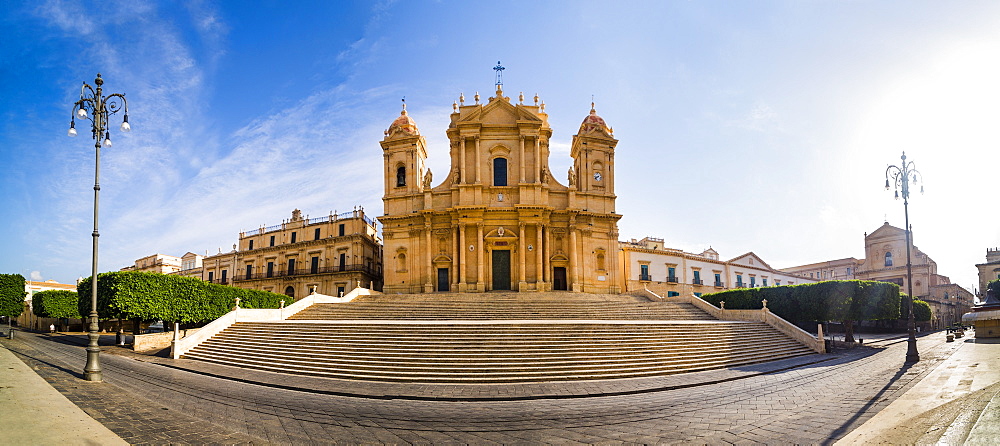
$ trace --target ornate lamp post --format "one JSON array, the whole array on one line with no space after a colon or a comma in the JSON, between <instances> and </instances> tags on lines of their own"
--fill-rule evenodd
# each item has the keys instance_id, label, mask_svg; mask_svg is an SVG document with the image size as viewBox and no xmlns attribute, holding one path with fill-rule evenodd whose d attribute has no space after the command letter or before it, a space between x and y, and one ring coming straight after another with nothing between
<instances>
[{"instance_id":1,"label":"ornate lamp post","mask_svg":"<svg viewBox=\"0 0 1000 446\"><path fill-rule=\"evenodd\" d=\"M909 310L908 325L908 347L905 362L910 363L919 362L919 356L916 345L915 332L915 323L913 305L911 254L911 230L908 218L908 203L910 182L917 184L918 180L922 180L922 175L916 170L912 161L906 162L905 150L901 155L901 166L889 165L886 171L886 181L885 186L886 190L890 189L890 179L892 180L895 191L895 198L899 200L901 192L904 201L904 205L907 265L907 292L909 296L908 306ZM923 194L923 185L919 191Z\"/></svg>"},{"instance_id":2,"label":"ornate lamp post","mask_svg":"<svg viewBox=\"0 0 1000 446\"><path fill-rule=\"evenodd\" d=\"M92 235L93 242L92 259L92 284L90 322L88 332L87 361L84 371L84 378L89 381L102 381L102 375L99 356L100 350L99 343L97 303L98 275L98 226L100 155L101 147L111 147L110 133L107 128L110 116L124 109L124 119L120 129L124 132L130 132L130 126L128 122L127 103L124 94L116 93L105 96L102 89L103 81L99 72L95 80L96 90L85 82L81 88L80 99L74 103L70 129L67 134L71 137L76 137L75 119L88 120L92 122L92 136L95 142L94 229Z\"/></svg>"}]
</instances>

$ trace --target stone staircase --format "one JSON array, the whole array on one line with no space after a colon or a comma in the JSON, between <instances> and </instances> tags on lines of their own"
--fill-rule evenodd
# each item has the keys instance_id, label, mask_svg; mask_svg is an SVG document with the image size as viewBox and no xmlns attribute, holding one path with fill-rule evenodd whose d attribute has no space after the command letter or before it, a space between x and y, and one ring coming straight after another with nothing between
<instances>
[{"instance_id":1,"label":"stone staircase","mask_svg":"<svg viewBox=\"0 0 1000 446\"><path fill-rule=\"evenodd\" d=\"M476 294L366 296L344 304L317 304L282 322L238 322L195 348L182 357L244 368L334 378L392 382L455 383L513 383L646 377L738 366L810 354L810 349L763 323L717 321L689 304L655 302L630 296L565 293L488 293Z\"/></svg>"},{"instance_id":2,"label":"stone staircase","mask_svg":"<svg viewBox=\"0 0 1000 446\"><path fill-rule=\"evenodd\" d=\"M468 293L443 295L385 295L363 296L347 303L314 305L288 319L293 320L359 320L363 319L400 320L582 320L716 320L712 316L688 304L665 302L651 302L648 298L622 295L611 295L550 292L546 293Z\"/></svg>"}]
</instances>

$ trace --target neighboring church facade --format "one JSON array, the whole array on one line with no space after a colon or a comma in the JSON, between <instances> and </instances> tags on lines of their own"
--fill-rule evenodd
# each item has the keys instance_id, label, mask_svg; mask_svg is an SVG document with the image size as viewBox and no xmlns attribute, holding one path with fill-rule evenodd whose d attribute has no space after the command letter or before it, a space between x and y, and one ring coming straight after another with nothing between
<instances>
[{"instance_id":1,"label":"neighboring church facade","mask_svg":"<svg viewBox=\"0 0 1000 446\"><path fill-rule=\"evenodd\" d=\"M891 226L887 222L870 234L865 234L865 259L847 258L781 269L781 271L812 277L823 280L869 280L890 282L898 284L902 293L906 293L909 285L907 282L906 233L904 229ZM910 251L913 295L918 299L926 301L930 305L932 312L931 327L940 328L959 321L962 314L968 311L974 303L972 294L957 284L953 284L947 276L938 274L937 263L913 244L911 238Z\"/></svg>"},{"instance_id":2,"label":"neighboring church facade","mask_svg":"<svg viewBox=\"0 0 1000 446\"><path fill-rule=\"evenodd\" d=\"M383 224L384 262L384 289L385 293L482 292L499 290L528 291L567 290L592 293L619 293L623 289L618 263L617 221L622 217L615 212L614 153L617 142L611 129L593 108L572 140L571 153L573 163L564 183L556 179L549 166L551 129L542 103L525 104L522 94L516 103L503 95L502 84L498 81L496 95L481 103L476 93L474 105L465 105L464 96L454 104L447 133L451 160L450 170L434 179L426 164L427 144L405 109L386 131L381 144L384 157L384 215L378 219Z\"/></svg>"}]
</instances>

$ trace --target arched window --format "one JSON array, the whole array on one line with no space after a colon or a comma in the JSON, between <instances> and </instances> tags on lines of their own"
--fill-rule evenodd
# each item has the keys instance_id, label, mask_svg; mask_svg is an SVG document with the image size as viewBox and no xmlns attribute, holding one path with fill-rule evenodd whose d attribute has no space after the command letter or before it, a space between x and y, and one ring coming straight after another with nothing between
<instances>
[{"instance_id":1,"label":"arched window","mask_svg":"<svg viewBox=\"0 0 1000 446\"><path fill-rule=\"evenodd\" d=\"M399 253L397 256L398 263L397 268L398 271L405 271L406 269L406 254L404 253Z\"/></svg>"},{"instance_id":2,"label":"arched window","mask_svg":"<svg viewBox=\"0 0 1000 446\"><path fill-rule=\"evenodd\" d=\"M396 187L406 187L406 170L405 166L398 166L396 173Z\"/></svg>"},{"instance_id":3,"label":"arched window","mask_svg":"<svg viewBox=\"0 0 1000 446\"><path fill-rule=\"evenodd\" d=\"M289 286L285 289L285 293L284 294L289 297L294 298L294 287L290 286Z\"/></svg>"},{"instance_id":4,"label":"arched window","mask_svg":"<svg viewBox=\"0 0 1000 446\"><path fill-rule=\"evenodd\" d=\"M887 251L885 254L885 257L884 266L888 267L893 266L893 262L892 253Z\"/></svg>"},{"instance_id":5,"label":"arched window","mask_svg":"<svg viewBox=\"0 0 1000 446\"><path fill-rule=\"evenodd\" d=\"M504 158L498 157L493 160L493 186L507 186L507 160Z\"/></svg>"}]
</instances>

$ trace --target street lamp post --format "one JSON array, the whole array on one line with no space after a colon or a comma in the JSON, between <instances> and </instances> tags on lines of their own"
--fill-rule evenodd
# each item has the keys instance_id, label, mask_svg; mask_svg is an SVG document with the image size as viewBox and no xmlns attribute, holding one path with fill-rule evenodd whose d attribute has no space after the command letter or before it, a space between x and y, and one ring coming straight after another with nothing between
<instances>
[{"instance_id":1,"label":"street lamp post","mask_svg":"<svg viewBox=\"0 0 1000 446\"><path fill-rule=\"evenodd\" d=\"M111 147L110 133L107 128L110 116L124 109L124 119L120 128L124 133L129 131L127 104L124 94L116 93L105 96L102 89L103 81L99 72L95 80L96 90L84 81L81 88L80 99L74 103L70 129L67 134L71 137L76 137L75 118L92 121L92 136L95 142L94 223L92 257L91 310L89 316L90 322L88 332L87 361L84 371L84 379L90 381L103 381L99 355L100 351L99 343L97 301L98 277L98 226L100 155L101 147Z\"/></svg>"},{"instance_id":2,"label":"street lamp post","mask_svg":"<svg viewBox=\"0 0 1000 446\"><path fill-rule=\"evenodd\" d=\"M885 186L886 190L890 189L890 178L895 189L895 198L899 199L901 193L904 203L904 207L907 265L907 292L909 296L908 306L909 310L908 321L908 345L905 362L914 363L919 361L919 354L916 347L915 330L915 322L913 306L913 301L911 251L911 229L908 218L908 209L909 187L911 181L915 184L922 180L922 175L916 170L912 161L906 162L905 150L901 155L901 166L889 165L886 171L886 181ZM923 185L919 191L923 194Z\"/></svg>"}]
</instances>

